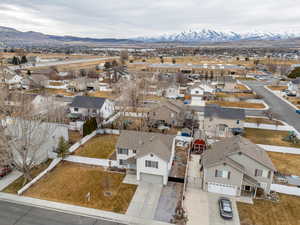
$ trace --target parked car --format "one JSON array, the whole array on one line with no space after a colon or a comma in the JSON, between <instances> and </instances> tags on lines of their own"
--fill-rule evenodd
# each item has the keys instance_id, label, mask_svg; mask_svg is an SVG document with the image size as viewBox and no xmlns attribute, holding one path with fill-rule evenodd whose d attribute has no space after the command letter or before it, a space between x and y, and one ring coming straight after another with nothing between
<instances>
[{"instance_id":1,"label":"parked car","mask_svg":"<svg viewBox=\"0 0 300 225\"><path fill-rule=\"evenodd\" d=\"M296 113L299 114L300 114L300 110L296 110Z\"/></svg>"},{"instance_id":2,"label":"parked car","mask_svg":"<svg viewBox=\"0 0 300 225\"><path fill-rule=\"evenodd\" d=\"M244 133L244 129L242 128L232 128L232 134L236 136L237 135L243 135Z\"/></svg>"},{"instance_id":3,"label":"parked car","mask_svg":"<svg viewBox=\"0 0 300 225\"><path fill-rule=\"evenodd\" d=\"M11 172L12 170L10 166L4 166L0 167L0 176L1 178L5 176Z\"/></svg>"},{"instance_id":4,"label":"parked car","mask_svg":"<svg viewBox=\"0 0 300 225\"><path fill-rule=\"evenodd\" d=\"M225 219L232 219L233 217L233 212L232 207L231 200L227 198L223 198L223 197L219 199L219 206L220 216Z\"/></svg>"},{"instance_id":5,"label":"parked car","mask_svg":"<svg viewBox=\"0 0 300 225\"><path fill-rule=\"evenodd\" d=\"M296 94L290 92L286 94L288 95L286 96L292 97L296 97Z\"/></svg>"}]
</instances>

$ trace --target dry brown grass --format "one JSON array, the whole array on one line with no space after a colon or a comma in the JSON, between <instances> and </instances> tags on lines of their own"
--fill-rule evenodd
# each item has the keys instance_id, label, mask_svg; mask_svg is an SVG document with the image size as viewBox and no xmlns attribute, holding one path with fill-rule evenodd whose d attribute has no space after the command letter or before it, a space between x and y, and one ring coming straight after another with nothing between
<instances>
[{"instance_id":1,"label":"dry brown grass","mask_svg":"<svg viewBox=\"0 0 300 225\"><path fill-rule=\"evenodd\" d=\"M275 120L271 120L267 118L253 117L247 117L245 120L245 122L249 123L253 123L257 124L258 123L262 124L277 125L282 125L284 124L279 121Z\"/></svg>"},{"instance_id":2,"label":"dry brown grass","mask_svg":"<svg viewBox=\"0 0 300 225\"><path fill-rule=\"evenodd\" d=\"M106 159L110 158L110 157L115 150L115 146L117 142L118 136L116 135L97 135L91 139L75 151L75 155L92 158L97 158Z\"/></svg>"},{"instance_id":3,"label":"dry brown grass","mask_svg":"<svg viewBox=\"0 0 300 225\"><path fill-rule=\"evenodd\" d=\"M80 133L81 132L75 131L73 131L69 130L69 143L74 144L79 141L82 137Z\"/></svg>"},{"instance_id":4,"label":"dry brown grass","mask_svg":"<svg viewBox=\"0 0 300 225\"><path fill-rule=\"evenodd\" d=\"M257 80L255 78L249 77L236 77L237 80Z\"/></svg>"},{"instance_id":5,"label":"dry brown grass","mask_svg":"<svg viewBox=\"0 0 300 225\"><path fill-rule=\"evenodd\" d=\"M295 175L300 176L300 155L290 154L281 153L273 152L267 152L272 161L276 168L278 172L279 172L286 175Z\"/></svg>"},{"instance_id":6,"label":"dry brown grass","mask_svg":"<svg viewBox=\"0 0 300 225\"><path fill-rule=\"evenodd\" d=\"M24 182L24 177L22 176L16 180L3 190L3 192L14 194L17 194L17 190L18 191L21 189ZM47 162L43 163L36 167L31 170L31 175L32 179L36 177L38 175L48 167L52 161L53 160L48 160Z\"/></svg>"},{"instance_id":7,"label":"dry brown grass","mask_svg":"<svg viewBox=\"0 0 300 225\"><path fill-rule=\"evenodd\" d=\"M73 93L65 91L67 90L61 89L56 89L46 88L42 88L44 89L39 89L31 90L27 91L27 93L36 94L40 94L44 95L42 94L55 95L61 95L68 96L70 97L76 95Z\"/></svg>"},{"instance_id":8,"label":"dry brown grass","mask_svg":"<svg viewBox=\"0 0 300 225\"><path fill-rule=\"evenodd\" d=\"M216 95L217 97L226 98L232 98L245 97L251 99L257 98L256 97L256 95L251 93L229 93L221 92L217 92Z\"/></svg>"},{"instance_id":9,"label":"dry brown grass","mask_svg":"<svg viewBox=\"0 0 300 225\"><path fill-rule=\"evenodd\" d=\"M238 209L241 223L241 225L300 225L300 197L288 195L279 194L280 200L279 202L273 202L265 200L254 200L254 205L243 203L237 202Z\"/></svg>"},{"instance_id":10,"label":"dry brown grass","mask_svg":"<svg viewBox=\"0 0 300 225\"><path fill-rule=\"evenodd\" d=\"M258 103L241 102L235 102L219 101L207 101L207 104L216 104L221 106L222 107L233 107L246 108L263 109L265 108L264 104Z\"/></svg>"},{"instance_id":11,"label":"dry brown grass","mask_svg":"<svg viewBox=\"0 0 300 225\"><path fill-rule=\"evenodd\" d=\"M287 100L296 106L300 109L300 97L287 97Z\"/></svg>"},{"instance_id":12,"label":"dry brown grass","mask_svg":"<svg viewBox=\"0 0 300 225\"><path fill-rule=\"evenodd\" d=\"M241 84L238 84L234 87L237 89L242 91L249 90L246 86Z\"/></svg>"},{"instance_id":13,"label":"dry brown grass","mask_svg":"<svg viewBox=\"0 0 300 225\"><path fill-rule=\"evenodd\" d=\"M274 85L272 86L268 86L268 88L274 91L282 91L287 89L289 87L285 86L280 86Z\"/></svg>"},{"instance_id":14,"label":"dry brown grass","mask_svg":"<svg viewBox=\"0 0 300 225\"><path fill-rule=\"evenodd\" d=\"M288 131L287 131L267 130L263 129L245 128L245 132L244 136L254 143L259 144L281 146L291 147L300 148L300 147L300 143L296 144L282 140L284 138L288 136ZM299 153L300 151L300 149L299 148Z\"/></svg>"},{"instance_id":15,"label":"dry brown grass","mask_svg":"<svg viewBox=\"0 0 300 225\"><path fill-rule=\"evenodd\" d=\"M104 171L102 167L94 167L66 162L62 162L55 169L34 185L27 191L23 194L27 196L47 200L82 206L92 208L120 213L125 213L135 192L137 185L123 184L122 181L126 175L124 174L109 172ZM91 193L91 198L88 202L86 198L87 193ZM111 193L111 196L104 195L107 191ZM108 182L109 185L103 185Z\"/></svg>"},{"instance_id":16,"label":"dry brown grass","mask_svg":"<svg viewBox=\"0 0 300 225\"><path fill-rule=\"evenodd\" d=\"M95 91L88 94L88 95L92 97L98 97L103 98L114 99L117 97L113 95L112 92L104 91Z\"/></svg>"},{"instance_id":17,"label":"dry brown grass","mask_svg":"<svg viewBox=\"0 0 300 225\"><path fill-rule=\"evenodd\" d=\"M62 86L65 84L61 82L49 82L49 85L54 86Z\"/></svg>"}]
</instances>

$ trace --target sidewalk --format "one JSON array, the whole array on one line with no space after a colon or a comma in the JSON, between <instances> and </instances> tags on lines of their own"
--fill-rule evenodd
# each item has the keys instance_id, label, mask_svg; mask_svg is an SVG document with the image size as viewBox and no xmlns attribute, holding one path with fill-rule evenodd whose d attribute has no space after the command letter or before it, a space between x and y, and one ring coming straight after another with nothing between
<instances>
[{"instance_id":1,"label":"sidewalk","mask_svg":"<svg viewBox=\"0 0 300 225\"><path fill-rule=\"evenodd\" d=\"M10 194L0 193L0 200L10 202L17 204L26 205L51 210L57 211L70 214L82 216L89 217L97 219L104 219L120 223L124 223L132 225L170 225L169 223L139 218L122 214L119 214L112 212L88 208L72 205L43 200L27 197L14 195Z\"/></svg>"},{"instance_id":2,"label":"sidewalk","mask_svg":"<svg viewBox=\"0 0 300 225\"><path fill-rule=\"evenodd\" d=\"M22 173L16 170L13 170L11 173L4 177L0 179L0 191L1 191L11 184L12 183L17 179L22 176Z\"/></svg>"}]
</instances>

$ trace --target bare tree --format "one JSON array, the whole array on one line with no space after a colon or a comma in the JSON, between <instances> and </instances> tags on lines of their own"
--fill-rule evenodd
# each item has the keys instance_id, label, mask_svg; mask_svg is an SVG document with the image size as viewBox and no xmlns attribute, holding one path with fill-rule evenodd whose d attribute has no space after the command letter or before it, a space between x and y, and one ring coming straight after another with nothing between
<instances>
[{"instance_id":1,"label":"bare tree","mask_svg":"<svg viewBox=\"0 0 300 225\"><path fill-rule=\"evenodd\" d=\"M32 168L36 165L42 146L49 141L56 127L54 124L48 122L48 118L46 116L33 113L32 106L28 97L28 96L19 93L14 101L15 105L7 105L7 97L8 95L4 89L1 89L0 100L0 115L2 115L0 125L1 141L0 145L2 158L2 164L13 165L19 171L23 173L24 177L24 184L28 181L32 179L30 172Z\"/></svg>"}]
</instances>

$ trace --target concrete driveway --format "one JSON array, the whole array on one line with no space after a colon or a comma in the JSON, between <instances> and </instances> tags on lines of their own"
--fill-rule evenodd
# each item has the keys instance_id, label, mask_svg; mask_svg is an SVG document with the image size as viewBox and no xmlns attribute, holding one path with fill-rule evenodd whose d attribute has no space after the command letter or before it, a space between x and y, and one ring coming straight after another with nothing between
<instances>
[{"instance_id":1,"label":"concrete driveway","mask_svg":"<svg viewBox=\"0 0 300 225\"><path fill-rule=\"evenodd\" d=\"M209 216L210 220L209 224L212 225L240 225L240 221L238 212L237 207L236 200L233 198L227 196L223 196L231 199L232 203L233 211L233 219L231 220L225 220L220 216L219 209L218 201L219 199L222 195L210 193L207 193L209 204Z\"/></svg>"},{"instance_id":2,"label":"concrete driveway","mask_svg":"<svg viewBox=\"0 0 300 225\"><path fill-rule=\"evenodd\" d=\"M163 185L144 182L140 182L138 186L134 196L127 210L126 215L133 216L145 219L153 219L155 215L156 210L160 197L163 186Z\"/></svg>"}]
</instances>

